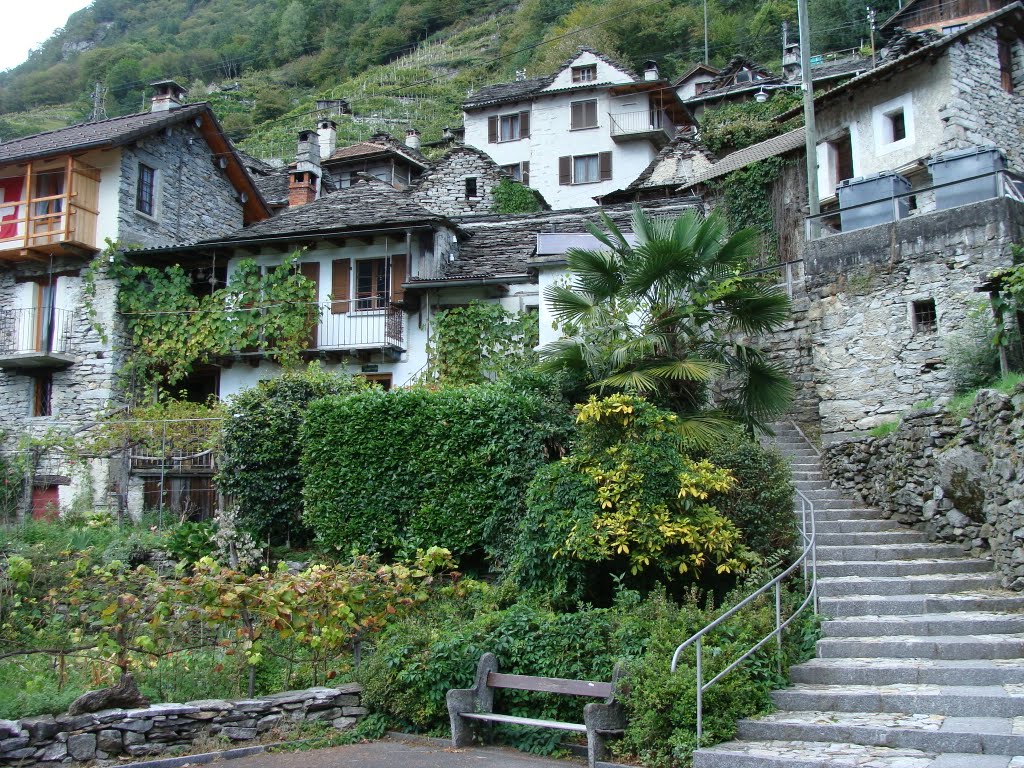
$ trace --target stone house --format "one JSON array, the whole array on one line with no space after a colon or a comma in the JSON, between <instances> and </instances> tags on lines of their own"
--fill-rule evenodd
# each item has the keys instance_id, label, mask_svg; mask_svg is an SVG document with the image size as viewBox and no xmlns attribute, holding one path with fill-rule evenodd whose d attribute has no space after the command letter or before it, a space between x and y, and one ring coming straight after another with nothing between
<instances>
[{"instance_id":1,"label":"stone house","mask_svg":"<svg viewBox=\"0 0 1024 768\"><path fill-rule=\"evenodd\" d=\"M528 177L530 186L539 191L554 209L593 205L593 199L622 186L636 177L674 136L678 128L692 126L694 122L667 80L660 78L656 64L650 61L641 78L624 66L590 49L582 48L554 74L485 87L471 95L463 105L466 144L480 148L514 179Z\"/></svg>"},{"instance_id":2,"label":"stone house","mask_svg":"<svg viewBox=\"0 0 1024 768\"><path fill-rule=\"evenodd\" d=\"M748 101L754 98L757 93L769 87L780 87L783 83L783 78L762 65L742 56L734 56L727 66L708 79L691 74L690 79L676 81L676 91L694 117L699 120L705 110L717 108L729 104Z\"/></svg>"},{"instance_id":3,"label":"stone house","mask_svg":"<svg viewBox=\"0 0 1024 768\"><path fill-rule=\"evenodd\" d=\"M268 209L206 103L181 105L183 90L173 82L157 83L151 111L47 132L0 144L0 361L0 426L6 451L14 448L23 434L71 433L81 429L119 404L116 375L123 360L115 314L116 287L102 278L95 283L94 319L84 307L84 269L109 240L131 246L153 246L185 242L229 232L268 217ZM82 484L80 477L73 482L63 467L36 473L32 498L37 513L50 504L66 505ZM96 488L105 494L104 469L101 462L92 468ZM103 337L94 326L94 321L105 329Z\"/></svg>"},{"instance_id":4,"label":"stone house","mask_svg":"<svg viewBox=\"0 0 1024 768\"><path fill-rule=\"evenodd\" d=\"M502 180L517 181L528 187L530 183L528 167L525 176L515 179L509 171L501 168L485 153L473 147L464 145L451 149L426 172L415 184L412 190L412 197L424 207L447 216L470 215L474 213L492 213L495 205L494 190Z\"/></svg>"}]
</instances>

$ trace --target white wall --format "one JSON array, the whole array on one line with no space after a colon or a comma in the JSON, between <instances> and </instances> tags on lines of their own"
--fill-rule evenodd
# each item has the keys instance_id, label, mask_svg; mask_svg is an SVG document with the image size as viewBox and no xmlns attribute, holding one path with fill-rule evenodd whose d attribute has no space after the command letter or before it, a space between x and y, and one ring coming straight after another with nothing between
<instances>
[{"instance_id":1,"label":"white wall","mask_svg":"<svg viewBox=\"0 0 1024 768\"><path fill-rule=\"evenodd\" d=\"M717 77L708 73L701 72L692 76L691 78L682 83L676 88L676 92L680 99L685 101L696 96L697 84L710 82Z\"/></svg>"},{"instance_id":2,"label":"white wall","mask_svg":"<svg viewBox=\"0 0 1024 768\"><path fill-rule=\"evenodd\" d=\"M97 247L104 250L106 237L116 242L118 235L118 223L121 159L121 149L115 149L104 151L90 152L81 157L82 161L91 166L99 169L101 173L99 189L99 212L97 224Z\"/></svg>"}]
</instances>

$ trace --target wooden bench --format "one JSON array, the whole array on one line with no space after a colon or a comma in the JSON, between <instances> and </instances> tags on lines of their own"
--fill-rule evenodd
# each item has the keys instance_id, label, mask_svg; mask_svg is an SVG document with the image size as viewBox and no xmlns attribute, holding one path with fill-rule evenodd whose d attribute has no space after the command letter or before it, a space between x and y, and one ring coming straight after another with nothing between
<instances>
[{"instance_id":1,"label":"wooden bench","mask_svg":"<svg viewBox=\"0 0 1024 768\"><path fill-rule=\"evenodd\" d=\"M496 657L488 652L480 658L473 688L449 690L446 697L451 723L453 747L462 747L472 745L475 723L483 721L555 729L583 733L587 735L588 767L595 768L597 761L605 758L606 752L605 739L610 736L621 735L625 728L625 713L622 704L616 699L615 688L621 676L621 665L616 665L611 682L600 682L506 674L499 673ZM496 714L493 711L494 690L500 688L598 698L605 701L588 703L583 707L583 723L572 723Z\"/></svg>"}]
</instances>

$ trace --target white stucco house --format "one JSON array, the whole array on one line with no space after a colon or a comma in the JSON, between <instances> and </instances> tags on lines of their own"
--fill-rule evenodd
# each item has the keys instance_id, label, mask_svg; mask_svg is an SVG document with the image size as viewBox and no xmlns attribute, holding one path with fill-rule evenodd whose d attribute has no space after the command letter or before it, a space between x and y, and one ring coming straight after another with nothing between
<instances>
[{"instance_id":1,"label":"white stucco house","mask_svg":"<svg viewBox=\"0 0 1024 768\"><path fill-rule=\"evenodd\" d=\"M623 187L639 175L680 128L693 126L693 120L668 81L660 77L655 62L648 62L643 77L598 52L583 48L554 74L485 87L471 95L463 105L466 144L483 150L513 177L539 191L554 209L589 206L604 193Z\"/></svg>"}]
</instances>

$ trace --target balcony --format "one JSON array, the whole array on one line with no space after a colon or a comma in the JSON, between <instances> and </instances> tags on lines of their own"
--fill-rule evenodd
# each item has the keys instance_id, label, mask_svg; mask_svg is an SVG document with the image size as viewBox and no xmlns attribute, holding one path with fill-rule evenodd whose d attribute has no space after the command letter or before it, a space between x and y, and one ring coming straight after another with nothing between
<instances>
[{"instance_id":1,"label":"balcony","mask_svg":"<svg viewBox=\"0 0 1024 768\"><path fill-rule=\"evenodd\" d=\"M44 258L49 255L91 255L97 251L97 227L100 171L75 159L69 158L56 165L50 161L41 167L32 163L0 171L0 193L3 199L0 203L0 262Z\"/></svg>"},{"instance_id":2,"label":"balcony","mask_svg":"<svg viewBox=\"0 0 1024 768\"><path fill-rule=\"evenodd\" d=\"M70 353L70 342L73 325L73 311L65 309L32 307L12 310L0 310L0 368L10 370L37 369L63 369L74 363L75 359Z\"/></svg>"},{"instance_id":3,"label":"balcony","mask_svg":"<svg viewBox=\"0 0 1024 768\"><path fill-rule=\"evenodd\" d=\"M618 143L637 140L645 140L653 142L659 149L667 144L672 138L675 130L675 126L670 117L665 111L657 109L648 109L639 111L614 114L609 114L612 140Z\"/></svg>"}]
</instances>

